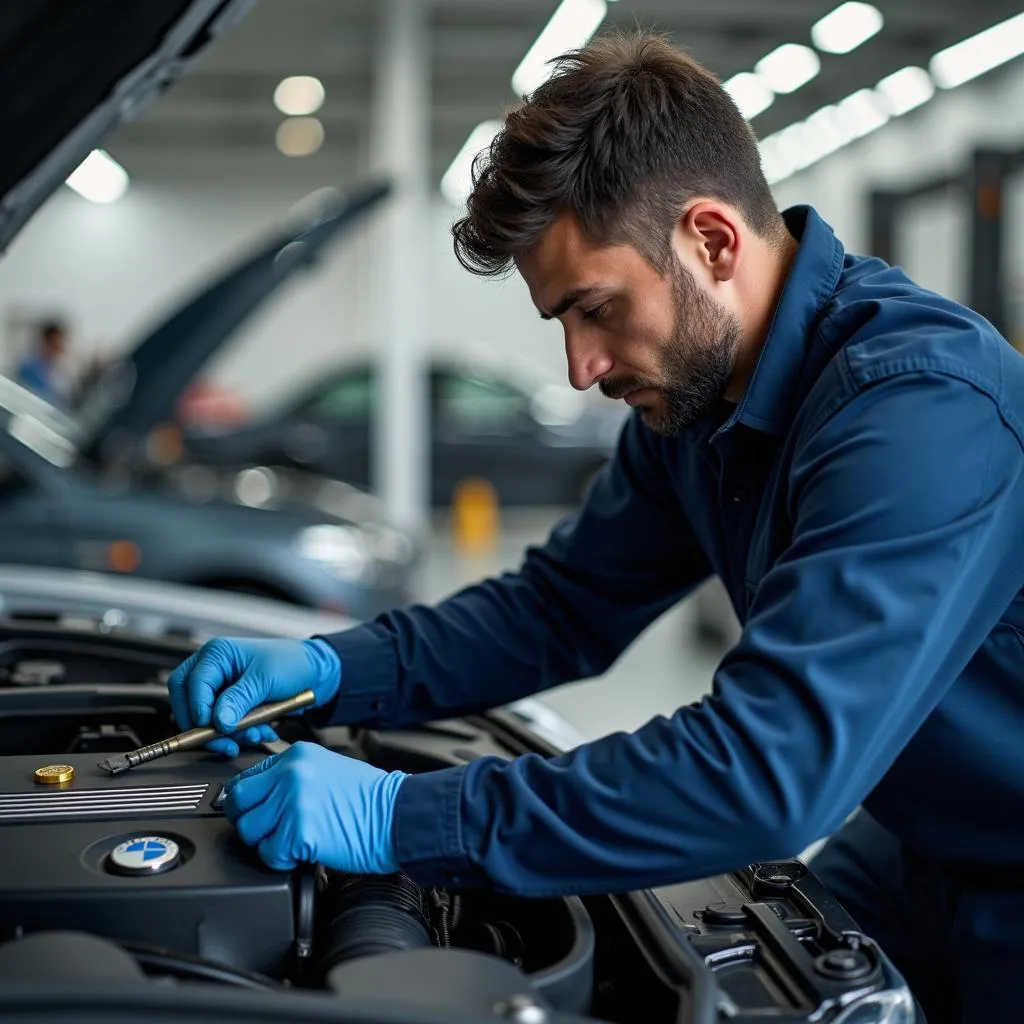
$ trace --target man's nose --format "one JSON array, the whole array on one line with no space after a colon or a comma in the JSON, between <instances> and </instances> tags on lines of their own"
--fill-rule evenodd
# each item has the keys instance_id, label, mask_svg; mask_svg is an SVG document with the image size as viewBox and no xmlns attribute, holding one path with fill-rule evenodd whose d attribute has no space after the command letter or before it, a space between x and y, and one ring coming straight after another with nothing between
<instances>
[{"instance_id":1,"label":"man's nose","mask_svg":"<svg viewBox=\"0 0 1024 1024\"><path fill-rule=\"evenodd\" d=\"M580 391L585 391L611 370L614 361L597 339L587 336L587 332L573 333L566 331L565 342L569 381L572 387Z\"/></svg>"}]
</instances>

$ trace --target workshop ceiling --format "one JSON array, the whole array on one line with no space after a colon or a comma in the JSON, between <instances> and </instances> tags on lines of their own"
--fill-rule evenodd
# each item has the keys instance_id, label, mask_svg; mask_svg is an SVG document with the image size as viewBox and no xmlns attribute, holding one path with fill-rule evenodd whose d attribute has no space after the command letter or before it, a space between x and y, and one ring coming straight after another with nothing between
<instances>
[{"instance_id":1,"label":"workshop ceiling","mask_svg":"<svg viewBox=\"0 0 1024 1024\"><path fill-rule=\"evenodd\" d=\"M208 52L196 69L139 120L120 131L110 150L144 148L151 153L222 150L275 152L275 133L283 117L271 101L277 82L289 75L316 75L326 87L326 100L317 114L325 127L325 140L317 162L328 160L341 180L360 172L369 145L374 67L379 51L379 4L371 0L261 0L244 21ZM515 101L511 75L558 5L558 0L424 0L429 3L431 90L431 181L435 186L473 127ZM846 56L821 54L821 74L794 93L780 97L752 123L763 137L909 64L924 66L935 52L1020 11L1021 0L874 0L886 19L883 31ZM763 56L784 42L810 43L810 26L836 6L839 0L617 0L608 4L607 26L650 28L664 33L724 79L749 69Z\"/></svg>"}]
</instances>

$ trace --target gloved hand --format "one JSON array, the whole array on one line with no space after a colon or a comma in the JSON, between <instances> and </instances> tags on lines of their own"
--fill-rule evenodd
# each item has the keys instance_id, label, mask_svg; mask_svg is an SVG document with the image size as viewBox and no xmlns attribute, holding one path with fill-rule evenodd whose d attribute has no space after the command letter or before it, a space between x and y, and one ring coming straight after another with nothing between
<instances>
[{"instance_id":1,"label":"gloved hand","mask_svg":"<svg viewBox=\"0 0 1024 1024\"><path fill-rule=\"evenodd\" d=\"M246 844L257 847L262 860L273 869L290 870L300 862L317 863L340 871L363 874L386 874L398 870L392 830L395 800L406 772L386 772L313 743L297 742L284 753L270 756L225 782L224 812Z\"/></svg>"},{"instance_id":2,"label":"gloved hand","mask_svg":"<svg viewBox=\"0 0 1024 1024\"><path fill-rule=\"evenodd\" d=\"M237 756L242 743L253 744L278 738L270 726L252 727L232 737L232 730L241 717L261 704L290 697L308 688L316 693L315 708L331 701L340 689L341 661L334 649L324 640L275 640L218 638L207 643L175 669L168 681L171 704L176 719L183 730L212 724L226 735L207 744L208 748L231 757Z\"/></svg>"}]
</instances>

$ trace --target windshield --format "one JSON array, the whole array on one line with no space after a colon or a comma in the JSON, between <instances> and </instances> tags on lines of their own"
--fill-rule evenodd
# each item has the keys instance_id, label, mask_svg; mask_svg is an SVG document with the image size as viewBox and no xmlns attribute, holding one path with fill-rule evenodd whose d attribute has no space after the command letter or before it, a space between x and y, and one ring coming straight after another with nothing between
<instances>
[{"instance_id":1,"label":"windshield","mask_svg":"<svg viewBox=\"0 0 1024 1024\"><path fill-rule=\"evenodd\" d=\"M536 371L529 374L516 365L444 360L432 361L433 390L436 401L465 411L470 408L487 413L499 412L505 419L511 409L530 410L539 422L551 425L570 423L580 415L585 399L555 376ZM368 421L374 409L376 364L363 362L343 366L327 379L306 380L300 387L292 389L257 414L257 420L267 422L298 413L318 413L331 420L356 423ZM481 415L471 417L476 423Z\"/></svg>"}]
</instances>

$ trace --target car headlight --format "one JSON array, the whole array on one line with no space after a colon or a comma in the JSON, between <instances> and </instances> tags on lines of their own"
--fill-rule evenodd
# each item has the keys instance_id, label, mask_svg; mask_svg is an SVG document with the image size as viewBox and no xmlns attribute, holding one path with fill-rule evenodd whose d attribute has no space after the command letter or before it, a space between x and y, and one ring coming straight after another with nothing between
<instances>
[{"instance_id":1,"label":"car headlight","mask_svg":"<svg viewBox=\"0 0 1024 1024\"><path fill-rule=\"evenodd\" d=\"M366 542L358 529L337 525L320 525L303 529L297 537L297 548L300 554L322 564L336 576L347 581L363 581L371 568L372 558Z\"/></svg>"}]
</instances>

